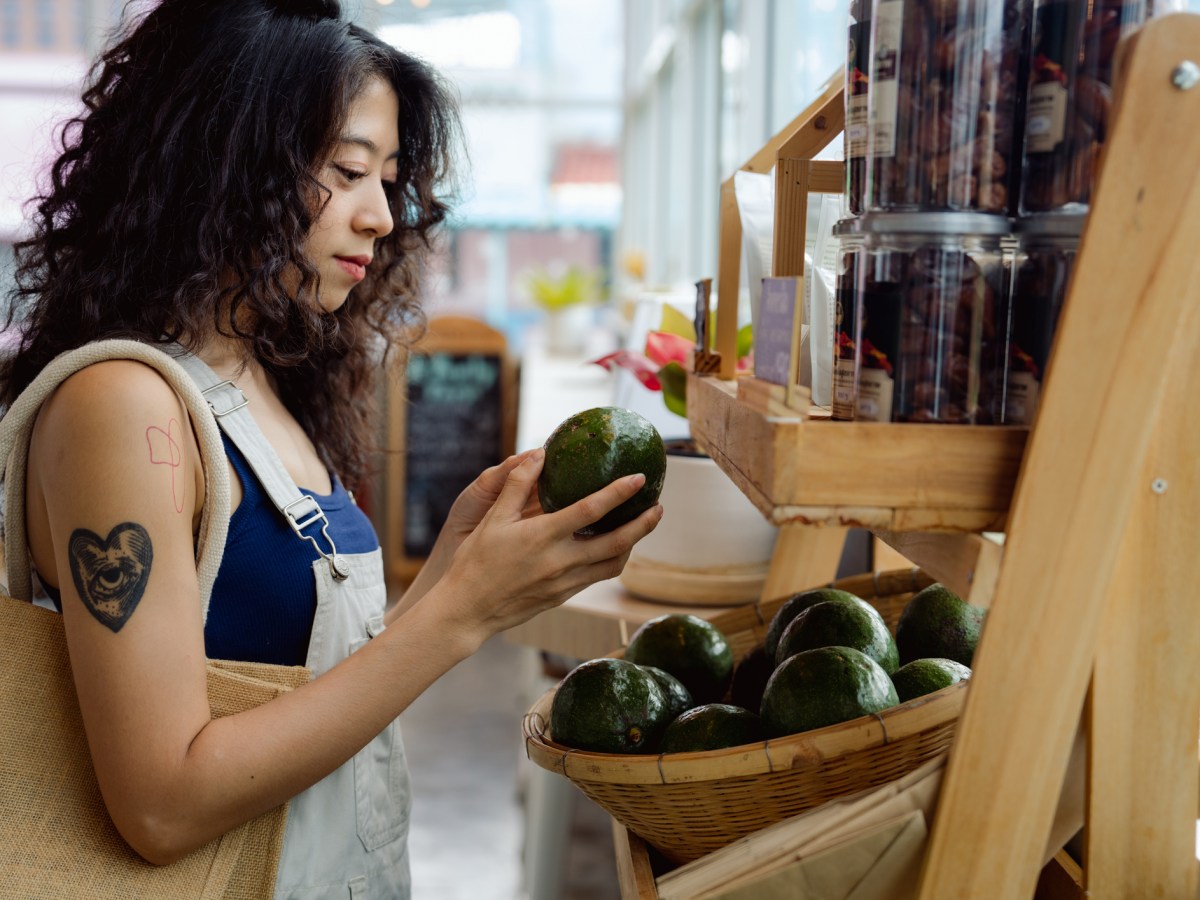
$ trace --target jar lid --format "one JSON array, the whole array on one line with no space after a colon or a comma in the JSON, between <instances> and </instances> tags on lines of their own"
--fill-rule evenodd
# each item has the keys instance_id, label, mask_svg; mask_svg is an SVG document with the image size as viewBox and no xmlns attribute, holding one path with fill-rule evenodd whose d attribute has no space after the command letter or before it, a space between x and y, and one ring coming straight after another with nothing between
<instances>
[{"instance_id":1,"label":"jar lid","mask_svg":"<svg viewBox=\"0 0 1200 900\"><path fill-rule=\"evenodd\" d=\"M1076 238L1080 236L1087 218L1086 213L1049 213L1018 218L1014 225L1015 233L1022 236L1038 236Z\"/></svg>"},{"instance_id":2,"label":"jar lid","mask_svg":"<svg viewBox=\"0 0 1200 900\"><path fill-rule=\"evenodd\" d=\"M1002 236L1011 233L1011 221L1003 215L972 212L913 211L909 212L867 212L861 218L861 231L871 234L967 235Z\"/></svg>"},{"instance_id":3,"label":"jar lid","mask_svg":"<svg viewBox=\"0 0 1200 900\"><path fill-rule=\"evenodd\" d=\"M841 220L835 223L832 230L833 236L840 237L861 234L862 230L860 217L854 217Z\"/></svg>"}]
</instances>

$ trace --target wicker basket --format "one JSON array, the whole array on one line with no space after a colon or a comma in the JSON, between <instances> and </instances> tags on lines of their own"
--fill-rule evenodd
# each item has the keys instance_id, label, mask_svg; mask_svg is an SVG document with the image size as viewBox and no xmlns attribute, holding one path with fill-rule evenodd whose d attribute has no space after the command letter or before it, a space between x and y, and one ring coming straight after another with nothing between
<instances>
[{"instance_id":1,"label":"wicker basket","mask_svg":"<svg viewBox=\"0 0 1200 900\"><path fill-rule=\"evenodd\" d=\"M615 818L673 862L682 863L712 852L747 834L833 799L883 785L913 770L949 747L966 695L966 681L879 713L817 730L724 750L658 755L620 755L577 750L554 742L547 733L554 688L541 697L523 720L527 754L533 762L566 777ZM876 606L892 629L912 594L933 581L921 571L913 569L843 579L832 584L859 596ZM728 637L738 660L763 639L770 621L784 599L733 609L710 619Z\"/></svg>"}]
</instances>

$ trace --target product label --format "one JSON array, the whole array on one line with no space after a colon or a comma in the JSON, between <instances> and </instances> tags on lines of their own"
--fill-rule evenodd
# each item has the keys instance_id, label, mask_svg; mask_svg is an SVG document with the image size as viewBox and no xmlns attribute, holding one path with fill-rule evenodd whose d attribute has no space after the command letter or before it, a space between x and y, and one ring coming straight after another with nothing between
<instances>
[{"instance_id":1,"label":"product label","mask_svg":"<svg viewBox=\"0 0 1200 900\"><path fill-rule=\"evenodd\" d=\"M1064 139L1067 108L1070 98L1070 81L1073 73L1071 48L1078 43L1075 22L1079 9L1074 2L1041 2L1036 14L1034 48L1031 60L1028 100L1026 115L1026 150L1033 153L1052 152Z\"/></svg>"},{"instance_id":2,"label":"product label","mask_svg":"<svg viewBox=\"0 0 1200 900\"><path fill-rule=\"evenodd\" d=\"M875 7L870 83L869 126L873 154L878 157L891 157L895 155L896 133L898 106L898 81L904 7L904 0L881 0Z\"/></svg>"},{"instance_id":3,"label":"product label","mask_svg":"<svg viewBox=\"0 0 1200 900\"><path fill-rule=\"evenodd\" d=\"M893 380L884 370L864 368L860 371L856 413L858 419L871 421L886 422L891 420L893 388Z\"/></svg>"},{"instance_id":4,"label":"product label","mask_svg":"<svg viewBox=\"0 0 1200 900\"><path fill-rule=\"evenodd\" d=\"M847 159L866 157L867 151L868 127L868 97L870 54L870 36L871 20L850 24L846 89L845 154Z\"/></svg>"},{"instance_id":5,"label":"product label","mask_svg":"<svg viewBox=\"0 0 1200 900\"><path fill-rule=\"evenodd\" d=\"M1032 372L1010 372L1007 383L1007 395L1005 405L1005 424L1031 424L1037 409L1040 391L1040 384Z\"/></svg>"},{"instance_id":6,"label":"product label","mask_svg":"<svg viewBox=\"0 0 1200 900\"><path fill-rule=\"evenodd\" d=\"M1034 85L1030 91L1027 109L1026 134L1026 147L1028 152L1038 153L1054 151L1064 138L1068 95L1066 86L1058 82L1048 82Z\"/></svg>"},{"instance_id":7,"label":"product label","mask_svg":"<svg viewBox=\"0 0 1200 900\"><path fill-rule=\"evenodd\" d=\"M831 413L834 419L851 420L855 418L855 367L853 359L835 359L833 373L833 392Z\"/></svg>"}]
</instances>

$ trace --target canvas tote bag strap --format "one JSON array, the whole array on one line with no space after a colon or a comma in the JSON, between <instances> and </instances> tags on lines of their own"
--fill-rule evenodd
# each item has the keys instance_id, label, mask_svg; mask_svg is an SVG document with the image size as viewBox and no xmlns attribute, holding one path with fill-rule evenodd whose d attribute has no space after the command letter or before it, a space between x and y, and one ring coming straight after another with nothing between
<instances>
[{"instance_id":1,"label":"canvas tote bag strap","mask_svg":"<svg viewBox=\"0 0 1200 900\"><path fill-rule=\"evenodd\" d=\"M34 422L43 403L67 377L94 363L112 359L132 359L156 369L183 400L189 412L200 449L206 488L197 546L197 561L202 617L206 619L212 587L216 579L226 541L231 503L229 472L217 422L196 384L174 358L152 345L133 340L115 339L92 342L55 358L16 399L0 423L0 460L4 460L5 502L4 532L9 596L28 601L33 594L25 524L25 483L29 444Z\"/></svg>"}]
</instances>

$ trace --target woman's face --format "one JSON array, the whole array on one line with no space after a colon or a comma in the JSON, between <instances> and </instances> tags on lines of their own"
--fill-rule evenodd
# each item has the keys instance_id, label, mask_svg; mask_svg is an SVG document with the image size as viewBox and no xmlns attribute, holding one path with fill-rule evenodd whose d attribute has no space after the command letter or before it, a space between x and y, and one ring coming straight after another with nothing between
<instances>
[{"instance_id":1,"label":"woman's face","mask_svg":"<svg viewBox=\"0 0 1200 900\"><path fill-rule=\"evenodd\" d=\"M318 179L331 192L308 237L307 254L319 273L319 303L327 313L341 308L351 290L364 278L366 268L373 258L375 241L391 232L394 226L388 198L397 177L399 103L391 85L376 76L351 105L345 127Z\"/></svg>"}]
</instances>

